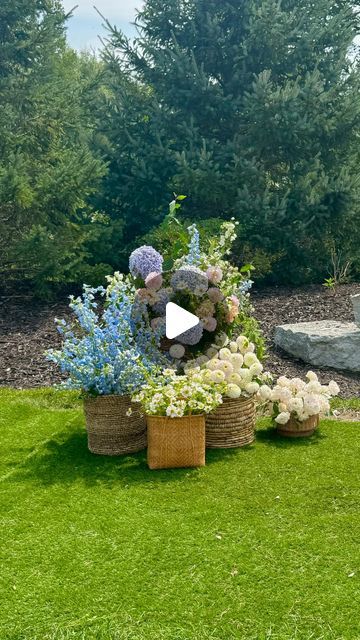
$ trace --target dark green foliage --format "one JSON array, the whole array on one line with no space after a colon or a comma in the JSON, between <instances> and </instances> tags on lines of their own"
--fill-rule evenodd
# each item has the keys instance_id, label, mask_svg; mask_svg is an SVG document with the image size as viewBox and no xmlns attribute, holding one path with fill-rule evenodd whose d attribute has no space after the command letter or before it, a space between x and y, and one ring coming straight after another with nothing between
<instances>
[{"instance_id":1,"label":"dark green foliage","mask_svg":"<svg viewBox=\"0 0 360 640\"><path fill-rule=\"evenodd\" d=\"M141 230L157 223L171 191L187 193L185 215L191 219L235 216L241 221L242 235L238 249L239 253L244 241L267 257L277 279L295 282L326 276L333 245L355 260L360 240L358 194L359 73L357 52L352 43L359 30L358 6L354 0L319 1L307 0L193 0L148 0L138 17L139 35L133 44L114 28L106 55L109 72L119 85L114 87L109 106L112 130L108 127L112 164L105 190L111 197L112 216L127 218L124 238L128 241Z\"/></svg>"},{"instance_id":2,"label":"dark green foliage","mask_svg":"<svg viewBox=\"0 0 360 640\"><path fill-rule=\"evenodd\" d=\"M80 283L85 273L91 276L91 257L87 246L96 231L88 201L104 171L104 164L91 152L92 120L88 105L98 74L98 63L88 57L80 57L66 46L64 32L66 19L61 4L55 0L40 0L24 1L5 0L0 5L0 102L0 270L3 286L19 284L33 288L36 293L44 294L65 283ZM102 272L110 270L108 265Z\"/></svg>"}]
</instances>

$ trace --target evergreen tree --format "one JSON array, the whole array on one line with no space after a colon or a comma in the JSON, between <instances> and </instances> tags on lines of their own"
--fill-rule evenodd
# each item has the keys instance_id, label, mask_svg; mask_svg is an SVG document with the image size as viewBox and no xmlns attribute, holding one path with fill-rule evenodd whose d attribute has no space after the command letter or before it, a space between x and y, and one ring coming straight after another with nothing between
<instances>
[{"instance_id":1,"label":"evergreen tree","mask_svg":"<svg viewBox=\"0 0 360 640\"><path fill-rule=\"evenodd\" d=\"M325 275L330 251L343 249L354 256L360 243L358 194L359 64L354 39L359 31L359 11L355 0L196 0L147 0L137 19L139 34L133 43L113 27L107 54L109 68L117 65L120 73L137 92L146 92L148 99L144 115L132 120L125 115L122 122L114 121L113 137L126 142L118 151L113 172L112 192L114 203L128 203L130 184L136 192L137 208L129 208L138 228L153 215L152 222L157 222L159 202L172 190L188 194L186 215L193 217L237 216L241 224L242 240L277 257L276 278L295 282ZM116 99L125 105L132 95L126 92L126 100L119 93Z\"/></svg>"},{"instance_id":2,"label":"evergreen tree","mask_svg":"<svg viewBox=\"0 0 360 640\"><path fill-rule=\"evenodd\" d=\"M0 271L3 285L14 283L30 286L40 293L66 283L81 282L86 275L90 277L92 268L87 243L96 231L88 201L104 171L104 166L91 149L92 139L92 117L88 104L98 73L98 63L90 58L82 57L67 47L64 34L66 19L61 3L56 0L2 0L0 12Z\"/></svg>"}]
</instances>

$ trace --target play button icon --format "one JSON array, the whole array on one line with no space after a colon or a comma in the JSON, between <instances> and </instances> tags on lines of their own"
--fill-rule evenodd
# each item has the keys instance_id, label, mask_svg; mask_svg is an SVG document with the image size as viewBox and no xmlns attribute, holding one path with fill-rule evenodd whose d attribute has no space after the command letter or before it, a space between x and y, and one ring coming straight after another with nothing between
<instances>
[{"instance_id":1,"label":"play button icon","mask_svg":"<svg viewBox=\"0 0 360 640\"><path fill-rule=\"evenodd\" d=\"M171 302L166 305L166 337L171 340L175 338L196 326L199 322L199 318L176 304Z\"/></svg>"}]
</instances>

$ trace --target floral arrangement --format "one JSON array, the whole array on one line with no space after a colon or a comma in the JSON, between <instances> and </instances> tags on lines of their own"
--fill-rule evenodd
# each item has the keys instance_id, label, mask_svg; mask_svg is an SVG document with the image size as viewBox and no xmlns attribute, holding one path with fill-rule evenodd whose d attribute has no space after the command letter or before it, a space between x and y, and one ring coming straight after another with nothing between
<instances>
[{"instance_id":1,"label":"floral arrangement","mask_svg":"<svg viewBox=\"0 0 360 640\"><path fill-rule=\"evenodd\" d=\"M330 398L337 395L340 390L338 384L333 380L327 385L322 385L319 381L317 376L314 372L310 371L306 374L307 382L304 381L299 378L290 379L285 376L279 377L273 389L266 385L262 385L259 390L259 396L263 402L272 404L272 412L274 421L280 425L286 424L292 417L299 422L303 422L312 416L322 416L330 413Z\"/></svg>"},{"instance_id":2,"label":"floral arrangement","mask_svg":"<svg viewBox=\"0 0 360 640\"><path fill-rule=\"evenodd\" d=\"M182 417L188 415L200 415L209 413L222 403L222 388L218 384L214 384L208 371L201 371L199 367L189 371L183 375L178 375L175 370L169 369L163 371L162 375L148 380L147 384L137 393L132 396L133 402L141 403L144 411L147 415L160 416L167 416L171 418Z\"/></svg>"},{"instance_id":3,"label":"floral arrangement","mask_svg":"<svg viewBox=\"0 0 360 640\"><path fill-rule=\"evenodd\" d=\"M68 374L68 379L62 384L65 388L76 389L94 395L104 395L111 394L126 395L132 393L143 385L148 375L157 371L157 364L161 365L158 337L149 328L144 320L143 310L134 304L135 292L131 283L121 274L115 273L113 277L108 276L108 287L91 288L85 285L82 297L70 297L70 307L74 315L74 320L69 323L64 320L56 320L58 330L63 337L63 344L60 350L50 349L46 355L49 360L55 362L60 368L62 372ZM98 310L97 297L102 304L102 311Z\"/></svg>"},{"instance_id":4,"label":"floral arrangement","mask_svg":"<svg viewBox=\"0 0 360 640\"><path fill-rule=\"evenodd\" d=\"M133 279L137 298L145 305L151 328L165 336L165 328L166 304L171 301L185 308L199 318L199 324L177 337L176 341L171 341L166 347L169 356L179 364L190 357L201 356L213 343L222 346L225 340L238 333L242 326L243 320L251 315L251 308L249 304L249 291L253 283L249 278L252 267L248 265L240 269L230 264L227 257L230 253L232 244L236 238L236 223L233 219L221 225L221 233L219 239L212 239L207 253L201 251L199 233L195 224L188 227L189 239L187 254L176 260L171 270L163 272L164 259L153 247L145 245L136 249L130 256L129 269Z\"/></svg>"},{"instance_id":5,"label":"floral arrangement","mask_svg":"<svg viewBox=\"0 0 360 640\"><path fill-rule=\"evenodd\" d=\"M259 360L255 352L255 345L245 336L241 335L235 340L231 341L227 340L226 345L218 350L216 347L211 347L206 353L207 362L203 365L210 374L210 379L215 383L223 385L224 395L229 398L250 397L256 395L265 381L270 381L270 373L263 373L263 366Z\"/></svg>"}]
</instances>

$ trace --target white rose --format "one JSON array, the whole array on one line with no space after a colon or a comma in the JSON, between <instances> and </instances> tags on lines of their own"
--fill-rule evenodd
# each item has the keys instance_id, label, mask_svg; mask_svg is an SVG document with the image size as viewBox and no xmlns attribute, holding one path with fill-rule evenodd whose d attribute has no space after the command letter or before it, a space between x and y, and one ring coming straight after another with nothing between
<instances>
[{"instance_id":1,"label":"white rose","mask_svg":"<svg viewBox=\"0 0 360 640\"><path fill-rule=\"evenodd\" d=\"M275 418L275 422L276 422L281 425L285 425L289 420L290 419L290 415L289 412L282 412Z\"/></svg>"},{"instance_id":2,"label":"white rose","mask_svg":"<svg viewBox=\"0 0 360 640\"><path fill-rule=\"evenodd\" d=\"M232 364L235 370L239 370L242 367L243 363L243 356L239 353L232 353L231 356L230 361Z\"/></svg>"},{"instance_id":3,"label":"white rose","mask_svg":"<svg viewBox=\"0 0 360 640\"><path fill-rule=\"evenodd\" d=\"M241 386L242 382L242 380L239 374L237 373L232 373L228 378L229 383L236 384L237 386Z\"/></svg>"},{"instance_id":4,"label":"white rose","mask_svg":"<svg viewBox=\"0 0 360 640\"><path fill-rule=\"evenodd\" d=\"M226 374L224 375L229 375L233 373L234 371L233 364L232 366L231 362L225 360L223 361L218 361L218 368Z\"/></svg>"},{"instance_id":5,"label":"white rose","mask_svg":"<svg viewBox=\"0 0 360 640\"><path fill-rule=\"evenodd\" d=\"M226 393L227 397L234 399L239 398L241 394L241 389L236 385L231 383L227 385L227 389Z\"/></svg>"},{"instance_id":6,"label":"white rose","mask_svg":"<svg viewBox=\"0 0 360 640\"><path fill-rule=\"evenodd\" d=\"M212 359L206 363L206 368L210 370L211 371L217 370L219 367L220 362L218 359L214 358Z\"/></svg>"},{"instance_id":7,"label":"white rose","mask_svg":"<svg viewBox=\"0 0 360 640\"><path fill-rule=\"evenodd\" d=\"M244 364L248 367L259 362L255 354L250 352L244 354Z\"/></svg>"},{"instance_id":8,"label":"white rose","mask_svg":"<svg viewBox=\"0 0 360 640\"><path fill-rule=\"evenodd\" d=\"M260 375L260 374L263 370L263 365L259 362L255 363L250 366L250 371L253 377L256 377Z\"/></svg>"},{"instance_id":9,"label":"white rose","mask_svg":"<svg viewBox=\"0 0 360 640\"><path fill-rule=\"evenodd\" d=\"M271 388L267 385L262 385L259 390L259 393L262 400L265 401L269 400L271 397Z\"/></svg>"},{"instance_id":10,"label":"white rose","mask_svg":"<svg viewBox=\"0 0 360 640\"><path fill-rule=\"evenodd\" d=\"M259 391L260 385L256 382L250 382L252 383L248 383L245 387L245 391L250 395L253 395L257 393Z\"/></svg>"},{"instance_id":11,"label":"white rose","mask_svg":"<svg viewBox=\"0 0 360 640\"><path fill-rule=\"evenodd\" d=\"M306 375L306 378L310 381L316 381L318 380L318 376L312 371L308 371Z\"/></svg>"},{"instance_id":12,"label":"white rose","mask_svg":"<svg viewBox=\"0 0 360 640\"><path fill-rule=\"evenodd\" d=\"M230 361L231 359L232 354L229 348L221 348L219 352L219 358L222 360Z\"/></svg>"},{"instance_id":13,"label":"white rose","mask_svg":"<svg viewBox=\"0 0 360 640\"><path fill-rule=\"evenodd\" d=\"M218 355L218 350L214 347L209 347L206 352L207 357L211 359Z\"/></svg>"},{"instance_id":14,"label":"white rose","mask_svg":"<svg viewBox=\"0 0 360 640\"><path fill-rule=\"evenodd\" d=\"M237 342L233 341L232 340L229 344L229 348L232 354L233 353L237 353L238 349L238 347Z\"/></svg>"},{"instance_id":15,"label":"white rose","mask_svg":"<svg viewBox=\"0 0 360 640\"><path fill-rule=\"evenodd\" d=\"M225 379L225 374L223 371L219 370L215 370L211 372L211 377L212 381L216 383L220 383L224 381Z\"/></svg>"}]
</instances>

